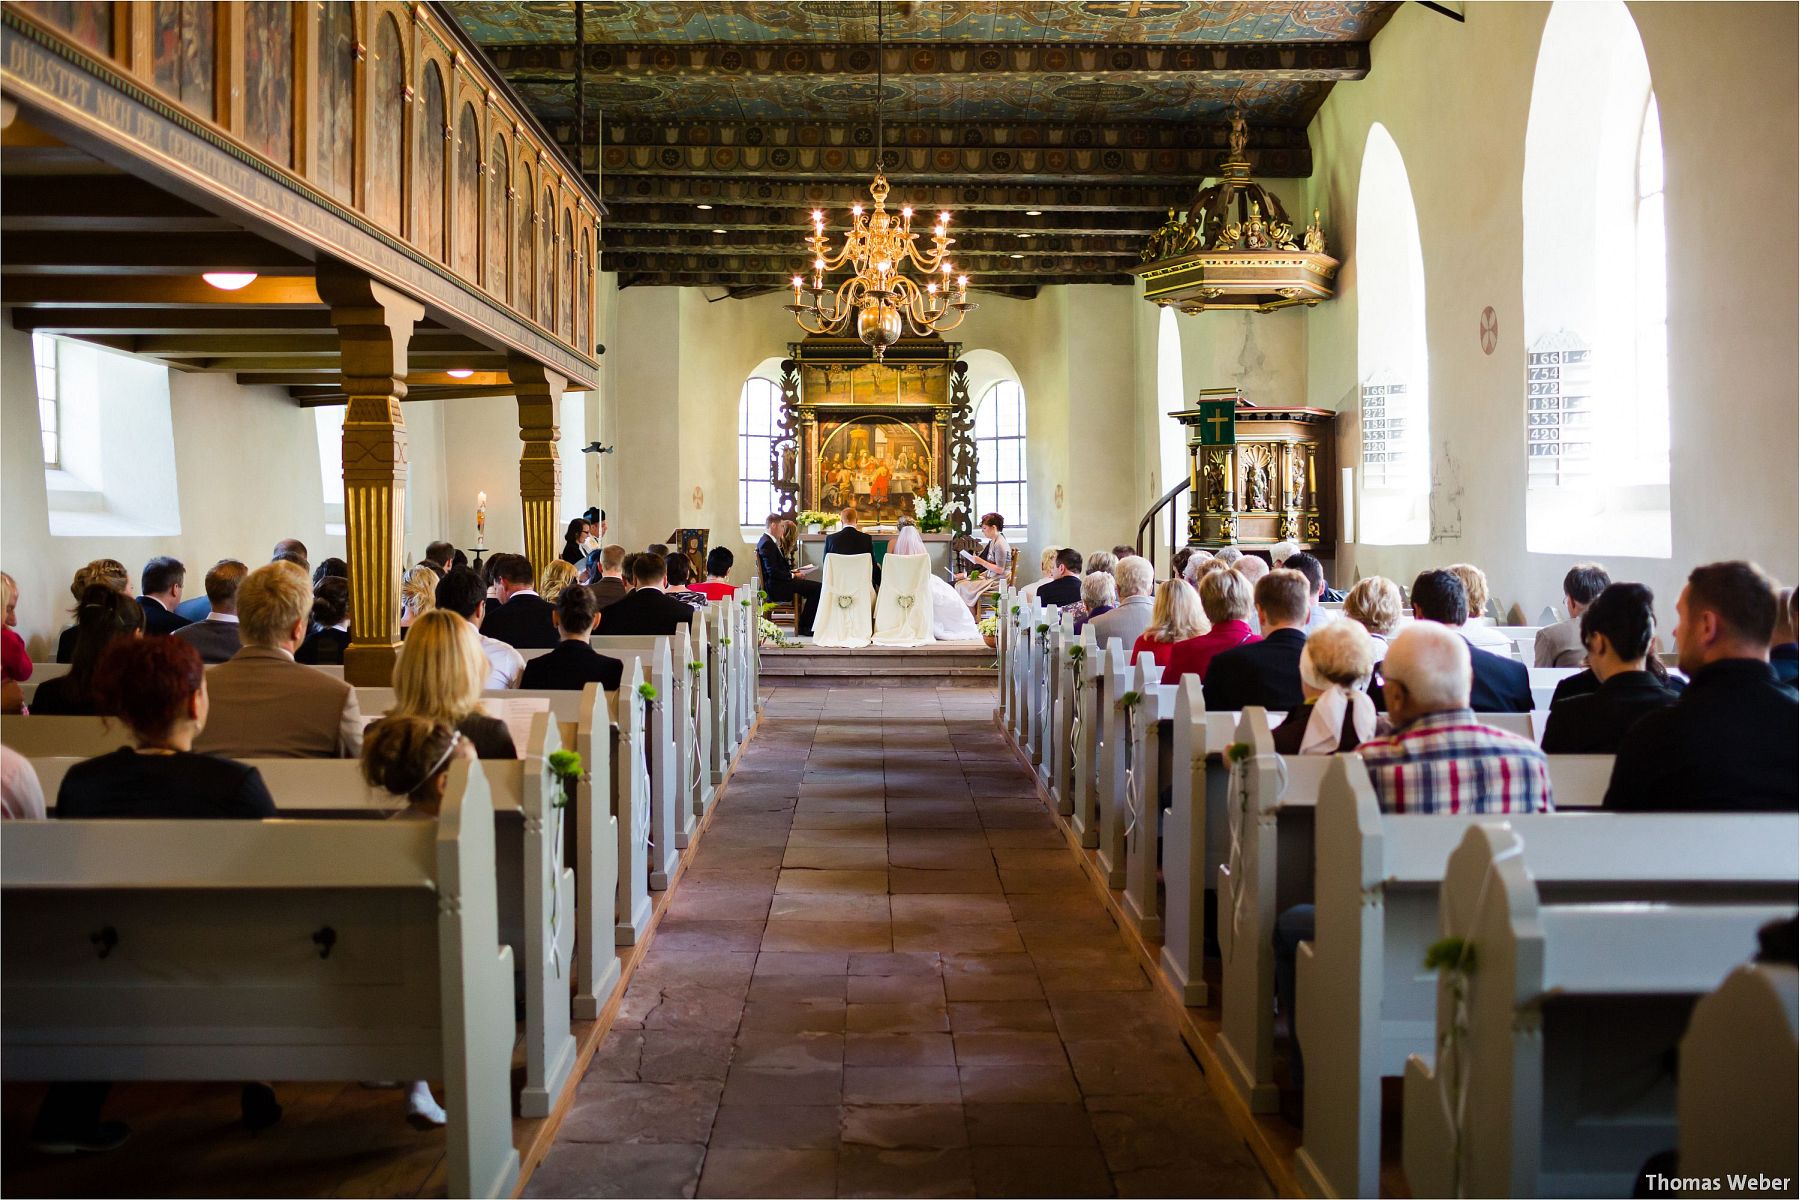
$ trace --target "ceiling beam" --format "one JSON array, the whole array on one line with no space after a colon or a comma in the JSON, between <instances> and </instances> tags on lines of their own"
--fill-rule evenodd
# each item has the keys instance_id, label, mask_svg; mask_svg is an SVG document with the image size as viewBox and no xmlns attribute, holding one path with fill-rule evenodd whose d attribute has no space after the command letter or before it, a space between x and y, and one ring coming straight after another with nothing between
<instances>
[{"instance_id":1,"label":"ceiling beam","mask_svg":"<svg viewBox=\"0 0 1800 1200\"><path fill-rule=\"evenodd\" d=\"M717 270L730 274L772 274L785 280L801 270L795 254L696 253L678 250L657 251L634 248L603 254L601 269L626 274L640 271L693 273ZM1083 257L1019 250L1004 254L958 255L952 259L958 273L970 276L1054 273L1068 275L1106 275L1124 273L1141 263L1136 252L1102 257ZM827 278L843 278L841 271Z\"/></svg>"},{"instance_id":2,"label":"ceiling beam","mask_svg":"<svg viewBox=\"0 0 1800 1200\"><path fill-rule=\"evenodd\" d=\"M334 375L340 372L340 364L333 359L320 357L270 355L261 357L243 356L193 356L165 359L170 366L182 370L262 373L319 374ZM478 353L408 353L408 369L442 370L457 369L486 370L505 370L507 365L507 356L490 352Z\"/></svg>"},{"instance_id":3,"label":"ceiling beam","mask_svg":"<svg viewBox=\"0 0 1800 1200\"><path fill-rule=\"evenodd\" d=\"M1177 122L1132 121L1077 123L1062 121L1005 122L939 120L929 121L884 120L884 139L887 145L936 148L1193 149L1224 152L1229 146L1230 121L1199 118ZM804 119L760 121L722 120L670 121L608 111L603 122L589 124L589 144L604 145L793 147L873 145L876 123L861 116L832 120ZM1309 146L1306 128L1249 123L1250 149L1303 149Z\"/></svg>"},{"instance_id":4,"label":"ceiling beam","mask_svg":"<svg viewBox=\"0 0 1800 1200\"><path fill-rule=\"evenodd\" d=\"M213 233L147 237L142 233L25 232L0 237L0 272L9 275L197 276L210 271L245 272L263 275L311 276L315 265L304 257L255 235L244 233Z\"/></svg>"},{"instance_id":5,"label":"ceiling beam","mask_svg":"<svg viewBox=\"0 0 1800 1200\"><path fill-rule=\"evenodd\" d=\"M1136 210L1160 213L1169 207L1188 207L1198 180L1154 186L1091 183L1077 186L1015 184L991 179L965 179L959 184L917 184L904 177L895 180L889 202L892 209L908 203L920 210L948 209L952 211L994 210L1059 212ZM720 177L666 173L659 175L609 177L604 181L607 206L647 203L704 204L770 208L845 208L867 197L867 178L838 184L776 180L738 175Z\"/></svg>"},{"instance_id":6,"label":"ceiling beam","mask_svg":"<svg viewBox=\"0 0 1800 1200\"><path fill-rule=\"evenodd\" d=\"M286 386L297 396L304 392L318 392L322 394L342 395L342 387L329 372L310 370L305 372L285 371L245 371L236 373L236 381L243 386ZM513 387L506 370L476 370L468 379L455 379L442 370L413 370L405 377L409 388L434 387L449 387L466 388L492 386Z\"/></svg>"},{"instance_id":7,"label":"ceiling beam","mask_svg":"<svg viewBox=\"0 0 1800 1200\"><path fill-rule=\"evenodd\" d=\"M21 276L8 280L3 294L4 304L88 308L111 304L140 309L156 307L183 308L323 308L312 277L264 275L238 291L225 291L207 284L197 276L122 276L117 278L68 276Z\"/></svg>"},{"instance_id":8,"label":"ceiling beam","mask_svg":"<svg viewBox=\"0 0 1800 1200\"><path fill-rule=\"evenodd\" d=\"M38 331L68 335L153 335L262 334L336 338L337 332L326 309L273 309L255 308L231 309L215 306L207 308L41 308L19 307L11 309L13 327L24 332ZM442 331L442 326L426 317L415 328L420 332ZM11 304L10 286L0 303Z\"/></svg>"},{"instance_id":9,"label":"ceiling beam","mask_svg":"<svg viewBox=\"0 0 1800 1200\"><path fill-rule=\"evenodd\" d=\"M638 231L709 234L714 229L724 228L728 233L792 230L797 238L809 228L812 208L759 208L720 204L705 212L689 204L641 204L621 203L603 223L603 240L614 231L632 231L627 245L641 244ZM1162 210L1124 211L1041 212L1029 217L1023 209L956 209L952 227L961 237L976 233L1005 234L1028 231L1068 238L1144 237L1161 222ZM827 220L842 228L844 209L829 209Z\"/></svg>"},{"instance_id":10,"label":"ceiling beam","mask_svg":"<svg viewBox=\"0 0 1800 1200\"><path fill-rule=\"evenodd\" d=\"M707 230L640 229L617 245L602 241L602 252L709 254L753 254L792 258L800 265L808 260L803 234L811 231L796 225L792 230L762 229L743 234L716 234ZM1110 237L1074 237L1056 234L952 229L951 260L985 254L1006 255L1017 252L1052 253L1089 257L1136 256L1154 228L1147 223L1142 230ZM923 252L930 248L930 228L920 227L919 248ZM827 226L827 235L834 244L840 244L844 227Z\"/></svg>"},{"instance_id":11,"label":"ceiling beam","mask_svg":"<svg viewBox=\"0 0 1800 1200\"><path fill-rule=\"evenodd\" d=\"M178 334L139 336L133 339L132 352L161 357L184 357L198 355L217 357L303 356L337 360L340 351L337 338L304 334L286 335L267 334L245 335L233 334L211 335ZM494 352L470 338L454 333L414 333L408 344L409 356L425 353L490 354Z\"/></svg>"},{"instance_id":12,"label":"ceiling beam","mask_svg":"<svg viewBox=\"0 0 1800 1200\"><path fill-rule=\"evenodd\" d=\"M708 271L638 270L618 272L621 289L637 286L726 287L773 287L788 292L783 277L769 273ZM1136 284L1136 278L1123 270L1108 274L1070 275L1066 273L1043 273L1023 272L1007 275L971 277L970 293L993 291L1008 293L1018 288L1058 284Z\"/></svg>"},{"instance_id":13,"label":"ceiling beam","mask_svg":"<svg viewBox=\"0 0 1800 1200\"><path fill-rule=\"evenodd\" d=\"M0 231L77 230L99 232L207 233L236 230L235 226L212 213L138 179L121 175L98 187L91 178L45 176L33 178L29 186L12 186L7 189L4 211L0 211Z\"/></svg>"},{"instance_id":14,"label":"ceiling beam","mask_svg":"<svg viewBox=\"0 0 1800 1200\"><path fill-rule=\"evenodd\" d=\"M1111 76L1191 77L1226 83L1253 74L1257 79L1331 83L1365 78L1370 64L1369 42L1239 42L1219 44L1185 42L1127 45L1096 43L1031 42L945 43L891 42L880 48L880 70L891 79L966 80L1053 75L1084 77ZM867 78L877 74L877 46L872 43L593 43L586 48L585 65L590 79L674 78L720 78L753 81L818 77ZM573 79L576 54L574 43L488 45L484 49L513 85Z\"/></svg>"}]
</instances>

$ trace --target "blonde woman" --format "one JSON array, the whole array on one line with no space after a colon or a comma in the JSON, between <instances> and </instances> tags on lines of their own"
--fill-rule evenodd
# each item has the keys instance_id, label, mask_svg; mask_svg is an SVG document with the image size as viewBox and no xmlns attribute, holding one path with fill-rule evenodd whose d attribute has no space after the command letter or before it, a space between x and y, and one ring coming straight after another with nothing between
<instances>
[{"instance_id":1,"label":"blonde woman","mask_svg":"<svg viewBox=\"0 0 1800 1200\"><path fill-rule=\"evenodd\" d=\"M1132 646L1131 658L1134 663L1140 654L1149 652L1160 667L1167 667L1173 650L1179 644L1204 635L1209 629L1199 598L1193 587L1180 578L1163 581L1157 591L1150 625Z\"/></svg>"},{"instance_id":2,"label":"blonde woman","mask_svg":"<svg viewBox=\"0 0 1800 1200\"><path fill-rule=\"evenodd\" d=\"M1034 597L1040 588L1056 577L1057 557L1061 548L1054 545L1045 547L1040 554L1040 577L1018 590L1022 597Z\"/></svg>"},{"instance_id":3,"label":"blonde woman","mask_svg":"<svg viewBox=\"0 0 1800 1200\"><path fill-rule=\"evenodd\" d=\"M436 607L435 593L439 578L438 574L425 564L419 564L410 569L403 581L401 598L402 604L400 627L404 632L421 616Z\"/></svg>"},{"instance_id":4,"label":"blonde woman","mask_svg":"<svg viewBox=\"0 0 1800 1200\"><path fill-rule=\"evenodd\" d=\"M1488 580L1483 571L1473 564L1459 563L1446 568L1463 582L1467 595L1468 619L1461 631L1466 640L1472 645L1498 653L1505 657L1513 657L1512 641L1495 627L1478 619L1486 616L1490 594Z\"/></svg>"},{"instance_id":5,"label":"blonde woman","mask_svg":"<svg viewBox=\"0 0 1800 1200\"><path fill-rule=\"evenodd\" d=\"M560 559L550 563L541 574L538 590L539 595L545 600L553 604L564 589L576 581L576 567Z\"/></svg>"},{"instance_id":6,"label":"blonde woman","mask_svg":"<svg viewBox=\"0 0 1800 1200\"><path fill-rule=\"evenodd\" d=\"M1359 580L1347 593L1344 604L1344 616L1363 627L1373 639L1372 652L1377 663L1384 658L1388 644L1400 629L1404 616L1402 593L1398 585L1389 579L1376 575Z\"/></svg>"},{"instance_id":7,"label":"blonde woman","mask_svg":"<svg viewBox=\"0 0 1800 1200\"><path fill-rule=\"evenodd\" d=\"M70 612L77 613L87 587L101 584L120 594L130 594L131 581L124 565L116 560L108 558L92 560L75 572L69 589L78 606ZM78 626L72 625L59 636L55 660L59 664L72 663Z\"/></svg>"},{"instance_id":8,"label":"blonde woman","mask_svg":"<svg viewBox=\"0 0 1800 1200\"><path fill-rule=\"evenodd\" d=\"M441 723L464 735L481 758L512 759L520 757L506 725L481 711L482 689L490 668L474 626L453 611L436 609L422 615L411 627L394 672L395 703L386 716L414 716Z\"/></svg>"}]
</instances>

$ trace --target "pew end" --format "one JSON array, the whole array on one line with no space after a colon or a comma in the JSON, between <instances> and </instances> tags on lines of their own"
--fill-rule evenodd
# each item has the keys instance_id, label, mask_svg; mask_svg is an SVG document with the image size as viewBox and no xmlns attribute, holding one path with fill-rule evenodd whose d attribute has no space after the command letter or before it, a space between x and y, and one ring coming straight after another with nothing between
<instances>
[{"instance_id":1,"label":"pew end","mask_svg":"<svg viewBox=\"0 0 1800 1200\"><path fill-rule=\"evenodd\" d=\"M1733 1174L1759 1176L1786 1182L1766 1190L1793 1196L1800 1167L1795 1131L1800 1122L1800 1042L1796 1038L1797 983L1795 966L1761 962L1736 967L1715 990L1699 999L1680 1045L1680 1077L1677 1097L1679 1176L1724 1179Z\"/></svg>"}]
</instances>

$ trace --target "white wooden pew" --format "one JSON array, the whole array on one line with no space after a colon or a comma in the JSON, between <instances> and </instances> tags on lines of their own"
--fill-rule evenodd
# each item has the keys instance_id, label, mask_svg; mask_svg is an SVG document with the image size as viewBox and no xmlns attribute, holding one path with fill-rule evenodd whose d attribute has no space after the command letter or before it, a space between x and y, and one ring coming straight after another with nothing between
<instances>
[{"instance_id":1,"label":"white wooden pew","mask_svg":"<svg viewBox=\"0 0 1800 1200\"><path fill-rule=\"evenodd\" d=\"M1067 819L1074 812L1080 744L1086 732L1081 703L1087 699L1087 663L1096 651L1092 634L1085 628L1080 635L1064 628L1053 640L1057 687L1052 716L1051 743L1047 774L1049 791L1057 813Z\"/></svg>"},{"instance_id":2,"label":"white wooden pew","mask_svg":"<svg viewBox=\"0 0 1800 1200\"><path fill-rule=\"evenodd\" d=\"M652 821L652 791L646 752L646 712L636 690L646 679L645 663L634 659L625 665L621 688L617 693L607 693L614 736L611 757L613 776L611 799L618 837L618 888L614 937L616 946L635 945L646 933L651 912L648 888L650 874L649 851Z\"/></svg>"},{"instance_id":3,"label":"white wooden pew","mask_svg":"<svg viewBox=\"0 0 1800 1200\"><path fill-rule=\"evenodd\" d=\"M1083 848L1096 848L1099 837L1099 784L1102 748L1112 709L1107 687L1112 679L1105 648L1096 643L1086 648L1076 673L1081 685L1073 689L1079 733L1072 732L1073 750L1070 826Z\"/></svg>"},{"instance_id":4,"label":"white wooden pew","mask_svg":"<svg viewBox=\"0 0 1800 1200\"><path fill-rule=\"evenodd\" d=\"M1797 978L1794 965L1748 964L1734 969L1719 987L1699 1000L1680 1044L1677 1105L1680 1178L1726 1179L1729 1191L1740 1194L1752 1189L1731 1179L1732 1175L1786 1180L1786 1188L1764 1184L1757 1191L1792 1194L1800 1169L1795 1130L1800 1124L1800 1043L1796 1037Z\"/></svg>"},{"instance_id":5,"label":"white wooden pew","mask_svg":"<svg viewBox=\"0 0 1800 1200\"><path fill-rule=\"evenodd\" d=\"M134 743L129 729L121 721L99 717L73 716L13 716L0 717L0 742L26 758L67 757L83 758L97 756Z\"/></svg>"},{"instance_id":6,"label":"white wooden pew","mask_svg":"<svg viewBox=\"0 0 1800 1200\"><path fill-rule=\"evenodd\" d=\"M1518 626L1499 625L1495 627L1512 642L1515 657L1528 667L1533 667L1535 659L1535 640L1541 626L1524 625Z\"/></svg>"},{"instance_id":7,"label":"white wooden pew","mask_svg":"<svg viewBox=\"0 0 1800 1200\"><path fill-rule=\"evenodd\" d=\"M731 634L732 624L726 604L710 605L703 615L704 633L708 646L709 682L713 728L710 770L714 785L721 783L735 760L741 741L737 719L739 700L737 689L739 684Z\"/></svg>"},{"instance_id":8,"label":"white wooden pew","mask_svg":"<svg viewBox=\"0 0 1800 1200\"><path fill-rule=\"evenodd\" d=\"M1160 941L1164 932L1158 892L1162 829L1161 793L1164 782L1161 763L1165 723L1172 724L1179 689L1159 682L1161 670L1148 655L1142 656L1134 671L1133 689L1140 697L1131 716L1132 749L1131 784L1126 793L1127 808L1125 830L1126 879L1122 903L1128 917L1146 941Z\"/></svg>"},{"instance_id":9,"label":"white wooden pew","mask_svg":"<svg viewBox=\"0 0 1800 1200\"><path fill-rule=\"evenodd\" d=\"M1534 710L1548 711L1556 688L1561 681L1580 672L1581 668L1539 668L1531 666L1527 663Z\"/></svg>"},{"instance_id":10,"label":"white wooden pew","mask_svg":"<svg viewBox=\"0 0 1800 1200\"><path fill-rule=\"evenodd\" d=\"M1278 1108L1273 1049L1274 934L1277 915L1297 904L1313 902L1315 895L1315 817L1334 759L1330 756L1276 756L1270 735L1269 714L1253 708L1243 712L1235 739L1252 747L1238 782L1227 784L1228 846L1217 875L1218 934L1221 952L1221 1032L1217 1046L1228 1077L1254 1113ZM1560 808L1597 808L1612 770L1610 756L1569 756L1549 759L1553 797ZM1514 714L1493 724L1523 728L1527 716ZM1472 817L1409 818L1464 823ZM1316 1091L1309 1057L1308 1095ZM1374 822L1382 816L1370 793ZM1447 858L1451 844L1444 843L1440 860Z\"/></svg>"},{"instance_id":11,"label":"white wooden pew","mask_svg":"<svg viewBox=\"0 0 1800 1200\"><path fill-rule=\"evenodd\" d=\"M739 717L740 721L739 740L746 739L761 710L760 683L760 585L754 582L751 586L739 588L734 594L728 612L736 663L736 676L740 694Z\"/></svg>"},{"instance_id":12,"label":"white wooden pew","mask_svg":"<svg viewBox=\"0 0 1800 1200\"><path fill-rule=\"evenodd\" d=\"M509 1196L519 1171L507 1095L514 1034L512 956L498 932L493 813L481 764L458 762L437 821L55 821L10 823L0 848L4 944L3 1071L7 1079L52 1081L444 1079L449 1195Z\"/></svg>"},{"instance_id":13,"label":"white wooden pew","mask_svg":"<svg viewBox=\"0 0 1800 1200\"><path fill-rule=\"evenodd\" d=\"M622 653L661 654L664 641L670 657L670 691L661 695L669 704L669 727L673 743L672 769L678 805L685 805L685 811L677 811L675 819L675 846L684 850L692 841L694 829L710 801L712 789L704 767L707 755L703 702L700 692L706 665L703 643L698 649L685 631L678 631L672 638L628 637L594 638L595 650L617 657Z\"/></svg>"},{"instance_id":14,"label":"white wooden pew","mask_svg":"<svg viewBox=\"0 0 1800 1200\"><path fill-rule=\"evenodd\" d=\"M27 708L31 704L37 688L41 683L66 675L72 667L69 663L32 663L31 677L19 685Z\"/></svg>"},{"instance_id":15,"label":"white wooden pew","mask_svg":"<svg viewBox=\"0 0 1800 1200\"><path fill-rule=\"evenodd\" d=\"M1097 798L1099 821L1097 860L1111 890L1123 889L1125 883L1125 862L1126 792L1131 779L1134 683L1137 678L1136 666L1129 659L1128 650L1119 639L1109 645L1106 656L1108 709L1098 771ZM1159 680L1160 672L1151 659L1149 670Z\"/></svg>"},{"instance_id":16,"label":"white wooden pew","mask_svg":"<svg viewBox=\"0 0 1800 1200\"><path fill-rule=\"evenodd\" d=\"M1189 1007L1208 1004L1208 988L1202 971L1206 952L1205 897L1218 869L1226 843L1226 773L1217 760L1235 736L1240 713L1206 713L1200 677L1187 674L1175 686L1174 714L1165 735L1159 722L1157 736L1171 738L1171 805L1163 832L1162 869L1164 885L1162 968Z\"/></svg>"},{"instance_id":17,"label":"white wooden pew","mask_svg":"<svg viewBox=\"0 0 1800 1200\"><path fill-rule=\"evenodd\" d=\"M693 828L691 805L683 803L681 786L685 781L681 763L685 681L675 675L671 638L652 638L648 647L640 645L640 639L595 636L591 641L595 650L621 661L629 673L632 662L643 664L645 680L656 690L657 699L648 705L647 733L650 749L651 810L649 831L651 840L650 889L666 890L676 871L680 848L686 846ZM621 689L621 705L628 699L641 708L646 707L635 686Z\"/></svg>"},{"instance_id":18,"label":"white wooden pew","mask_svg":"<svg viewBox=\"0 0 1800 1200\"><path fill-rule=\"evenodd\" d=\"M1040 640L1038 669L1039 675L1040 701L1035 735L1038 746L1037 765L1039 780L1048 788L1054 770L1058 745L1058 711L1063 692L1060 667L1062 638L1073 635L1073 616L1057 608L1049 608L1046 614L1047 631Z\"/></svg>"},{"instance_id":19,"label":"white wooden pew","mask_svg":"<svg viewBox=\"0 0 1800 1200\"><path fill-rule=\"evenodd\" d=\"M1582 891L1591 900L1655 896L1643 880L1715 878L1720 866L1691 850L1711 839L1716 817L1642 817L1569 811L1584 785L1604 793L1602 757L1560 756L1550 758L1552 796L1563 811L1533 815L1385 815L1359 756L1335 756L1319 792L1314 861L1315 935L1298 953L1298 1021L1307 1070L1305 1140L1295 1161L1302 1188L1317 1196L1373 1195L1379 1177L1381 1130L1378 1079L1401 1073L1409 1054L1432 1055L1437 980L1422 967L1427 948L1441 936L1438 893L1451 852L1470 827L1505 820L1524 838L1537 838L1539 880ZM1742 879L1783 878L1793 888L1796 825L1794 817L1773 817L1763 837L1787 828L1777 848L1761 847L1741 862Z\"/></svg>"},{"instance_id":20,"label":"white wooden pew","mask_svg":"<svg viewBox=\"0 0 1800 1200\"><path fill-rule=\"evenodd\" d=\"M1676 1143L1676 1102L1668 1059L1699 998L1756 951L1758 927L1793 913L1798 825L1794 814L1660 815L1542 818L1530 823L1476 825L1466 832L1443 872L1439 909L1444 935L1466 939L1476 950L1473 971L1438 973L1435 1064L1430 1041L1406 1060L1403 1160L1413 1194L1488 1196L1613 1196L1627 1194L1647 1157Z\"/></svg>"}]
</instances>

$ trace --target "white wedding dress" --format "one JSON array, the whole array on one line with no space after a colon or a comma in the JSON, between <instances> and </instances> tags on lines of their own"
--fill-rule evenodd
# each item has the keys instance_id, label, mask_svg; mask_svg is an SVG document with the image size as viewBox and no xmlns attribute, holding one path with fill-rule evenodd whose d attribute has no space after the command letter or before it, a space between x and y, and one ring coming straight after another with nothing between
<instances>
[{"instance_id":1,"label":"white wedding dress","mask_svg":"<svg viewBox=\"0 0 1800 1200\"><path fill-rule=\"evenodd\" d=\"M929 577L929 588L932 604L932 635L937 642L979 642L981 637L972 613L954 586L933 572ZM915 528L910 526L901 530L890 553L900 555L927 553L922 537Z\"/></svg>"}]
</instances>

